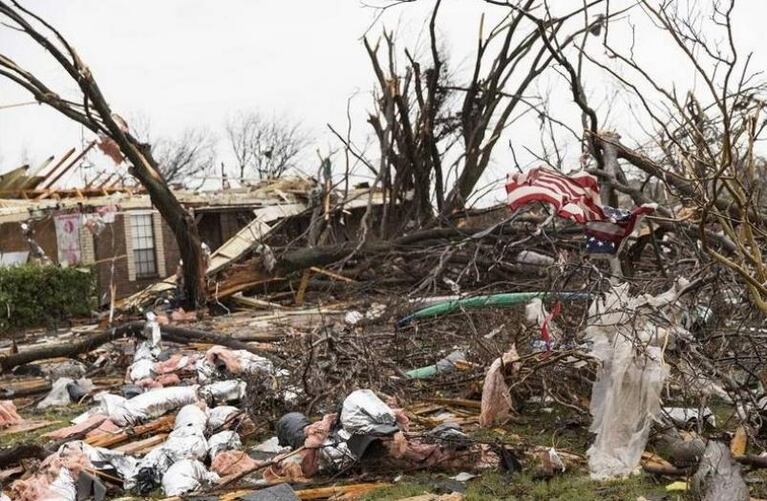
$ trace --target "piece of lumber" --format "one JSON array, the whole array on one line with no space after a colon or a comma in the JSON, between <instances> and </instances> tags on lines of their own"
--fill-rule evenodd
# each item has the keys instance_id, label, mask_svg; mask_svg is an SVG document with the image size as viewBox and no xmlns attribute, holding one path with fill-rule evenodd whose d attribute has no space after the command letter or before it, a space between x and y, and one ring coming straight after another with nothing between
<instances>
[{"instance_id":1,"label":"piece of lumber","mask_svg":"<svg viewBox=\"0 0 767 501\"><path fill-rule=\"evenodd\" d=\"M0 482L5 482L7 479L25 472L25 468L20 465L15 467L10 468L0 471Z\"/></svg>"},{"instance_id":2,"label":"piece of lumber","mask_svg":"<svg viewBox=\"0 0 767 501\"><path fill-rule=\"evenodd\" d=\"M740 464L752 467L761 468L767 468L767 456L745 455L741 456L735 456L734 459Z\"/></svg>"},{"instance_id":3,"label":"piece of lumber","mask_svg":"<svg viewBox=\"0 0 767 501\"><path fill-rule=\"evenodd\" d=\"M132 438L150 433L160 433L169 432L173 427L175 419L175 415L167 415L142 425L138 425L131 428L127 428L119 433L104 432L90 437L86 437L85 442L93 446L108 448L129 440Z\"/></svg>"},{"instance_id":4,"label":"piece of lumber","mask_svg":"<svg viewBox=\"0 0 767 501\"><path fill-rule=\"evenodd\" d=\"M460 501L464 499L464 495L462 493L454 492L450 494L424 494L422 495L404 498L401 498L397 501Z\"/></svg>"},{"instance_id":5,"label":"piece of lumber","mask_svg":"<svg viewBox=\"0 0 767 501\"><path fill-rule=\"evenodd\" d=\"M57 423L57 421L44 421L27 421L5 428L0 431L0 437L9 435L17 433L28 432L47 427L53 424Z\"/></svg>"},{"instance_id":6,"label":"piece of lumber","mask_svg":"<svg viewBox=\"0 0 767 501\"><path fill-rule=\"evenodd\" d=\"M447 406L452 406L468 408L473 409L481 409L481 403L480 401L464 399L447 399L436 398L432 399L425 399L429 402Z\"/></svg>"},{"instance_id":7,"label":"piece of lumber","mask_svg":"<svg viewBox=\"0 0 767 501\"><path fill-rule=\"evenodd\" d=\"M743 425L739 425L730 443L730 451L732 455L736 457L745 455L746 450L748 438L746 430Z\"/></svg>"},{"instance_id":8,"label":"piece of lumber","mask_svg":"<svg viewBox=\"0 0 767 501\"><path fill-rule=\"evenodd\" d=\"M253 297L243 296L240 294L234 294L230 299L236 303L240 305L252 308L263 309L272 309L281 310L285 309L285 306L275 303L258 299Z\"/></svg>"},{"instance_id":9,"label":"piece of lumber","mask_svg":"<svg viewBox=\"0 0 767 501\"><path fill-rule=\"evenodd\" d=\"M159 433L146 438L125 444L115 448L114 450L129 455L139 455L144 453L165 441L168 435L167 433Z\"/></svg>"},{"instance_id":10,"label":"piece of lumber","mask_svg":"<svg viewBox=\"0 0 767 501\"><path fill-rule=\"evenodd\" d=\"M311 271L307 269L308 270L304 270L295 299L295 304L298 306L303 306L305 294L309 284L309 280L311 276Z\"/></svg>"},{"instance_id":11,"label":"piece of lumber","mask_svg":"<svg viewBox=\"0 0 767 501\"><path fill-rule=\"evenodd\" d=\"M78 341L46 346L28 350L15 354L0 357L0 372L6 372L19 365L41 360L59 357L73 357L93 350L111 341L127 336L143 336L143 329L145 322L141 321L127 323L115 328L92 335ZM160 326L163 339L167 341L183 344L191 342L208 342L225 346L229 348L248 351L261 355L265 353L248 344L225 335L201 330L172 326Z\"/></svg>"},{"instance_id":12,"label":"piece of lumber","mask_svg":"<svg viewBox=\"0 0 767 501\"><path fill-rule=\"evenodd\" d=\"M36 378L32 379L26 379L19 381L13 381L9 383L0 385L0 398L5 399L14 399L37 394L49 391L52 386L50 381L44 378Z\"/></svg>"},{"instance_id":13,"label":"piece of lumber","mask_svg":"<svg viewBox=\"0 0 767 501\"><path fill-rule=\"evenodd\" d=\"M392 484L375 482L376 483L366 483L343 485L324 487L305 489L295 491L295 494L302 500L312 500L332 498L342 498L349 495L360 496L373 490L388 487Z\"/></svg>"}]
</instances>

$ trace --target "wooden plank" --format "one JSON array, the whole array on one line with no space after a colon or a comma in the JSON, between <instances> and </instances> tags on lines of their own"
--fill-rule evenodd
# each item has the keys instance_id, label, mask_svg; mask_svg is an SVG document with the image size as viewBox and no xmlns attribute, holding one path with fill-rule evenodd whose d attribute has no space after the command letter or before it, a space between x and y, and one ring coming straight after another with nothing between
<instances>
[{"instance_id":1,"label":"wooden plank","mask_svg":"<svg viewBox=\"0 0 767 501\"><path fill-rule=\"evenodd\" d=\"M305 293L308 286L311 275L311 271L307 269L303 272L299 287L295 299L295 305L299 306L303 305Z\"/></svg>"},{"instance_id":2,"label":"wooden plank","mask_svg":"<svg viewBox=\"0 0 767 501\"><path fill-rule=\"evenodd\" d=\"M301 500L311 500L332 498L353 499L374 490L391 486L389 483L365 483L324 487L309 489L296 490L295 493Z\"/></svg>"},{"instance_id":3,"label":"wooden plank","mask_svg":"<svg viewBox=\"0 0 767 501\"><path fill-rule=\"evenodd\" d=\"M107 448L124 442L134 437L149 433L157 433L170 431L174 425L175 416L171 415L162 417L143 425L134 426L133 428L127 428L118 433L111 433L107 432L85 438L85 442L90 445Z\"/></svg>"},{"instance_id":4,"label":"wooden plank","mask_svg":"<svg viewBox=\"0 0 767 501\"><path fill-rule=\"evenodd\" d=\"M253 247L272 231L272 224L282 219L299 214L307 209L305 204L290 204L288 205L274 205L254 210L254 219L231 238L212 253L208 273L215 273L233 260L237 259Z\"/></svg>"},{"instance_id":5,"label":"wooden plank","mask_svg":"<svg viewBox=\"0 0 767 501\"><path fill-rule=\"evenodd\" d=\"M57 423L60 421L29 421L15 425L14 425L4 429L0 432L0 436L5 436L17 433L28 432L43 428Z\"/></svg>"},{"instance_id":6,"label":"wooden plank","mask_svg":"<svg viewBox=\"0 0 767 501\"><path fill-rule=\"evenodd\" d=\"M130 455L138 455L148 451L166 440L168 433L160 433L144 439L122 445L114 449L115 451Z\"/></svg>"}]
</instances>

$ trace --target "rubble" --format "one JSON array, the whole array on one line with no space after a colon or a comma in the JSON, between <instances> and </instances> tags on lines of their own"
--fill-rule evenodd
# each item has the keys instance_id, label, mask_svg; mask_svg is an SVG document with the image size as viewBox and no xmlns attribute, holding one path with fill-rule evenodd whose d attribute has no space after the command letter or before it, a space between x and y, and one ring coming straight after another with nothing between
<instances>
[{"instance_id":1,"label":"rubble","mask_svg":"<svg viewBox=\"0 0 767 501\"><path fill-rule=\"evenodd\" d=\"M642 239L640 217L650 213L649 205L619 216L583 222L561 207L554 209L565 221L551 226L551 215L534 208L500 224L473 225L470 215L456 228L419 229L384 242L343 243L277 251L282 223L296 223L308 204L299 192L288 205L258 207L256 218L209 257L206 287L220 292L208 309L179 309L175 280L163 280L115 305L99 325L77 326L54 337L34 331L1 347L4 401L0 402L0 434L18 435L37 426L49 444L0 451L8 477L3 486L12 499L103 497L151 494L269 499L268 495L309 498L343 495L352 498L388 486L404 473L425 472L456 484L480 484L496 470L511 485L520 470L533 480L585 476L600 480L632 475L693 476L692 490L702 497L743 499L750 479L743 470L767 467L762 455L765 375L757 361L763 356L761 320L743 307L743 297L732 293L728 277L700 277L696 253L676 233L668 232L656 244L676 261L637 251L631 272L615 258ZM595 252L597 233L617 226L621 237L605 252ZM729 337L746 324L753 344L747 347ZM67 423L34 419L41 410L65 414ZM583 192L593 211L597 193ZM95 230L103 225L96 216L88 219ZM659 259L667 269L666 277L658 275ZM721 449L732 434L729 454ZM449 492L435 498L460 498ZM348 257L351 265L333 266Z\"/></svg>"}]
</instances>

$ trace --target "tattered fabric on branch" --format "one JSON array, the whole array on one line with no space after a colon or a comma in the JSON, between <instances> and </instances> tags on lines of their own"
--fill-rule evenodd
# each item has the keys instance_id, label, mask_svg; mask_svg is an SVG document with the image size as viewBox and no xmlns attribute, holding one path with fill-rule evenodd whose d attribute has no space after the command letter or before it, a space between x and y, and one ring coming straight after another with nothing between
<instances>
[{"instance_id":1,"label":"tattered fabric on branch","mask_svg":"<svg viewBox=\"0 0 767 501\"><path fill-rule=\"evenodd\" d=\"M625 237L629 236L642 216L655 210L657 204L646 204L629 210L604 206L600 202L600 186L595 176L582 172L567 176L551 168L540 166L521 173L508 174L506 183L507 203L511 209L515 210L531 202L542 202L553 206L558 217L586 225L587 251L597 253L615 253Z\"/></svg>"}]
</instances>

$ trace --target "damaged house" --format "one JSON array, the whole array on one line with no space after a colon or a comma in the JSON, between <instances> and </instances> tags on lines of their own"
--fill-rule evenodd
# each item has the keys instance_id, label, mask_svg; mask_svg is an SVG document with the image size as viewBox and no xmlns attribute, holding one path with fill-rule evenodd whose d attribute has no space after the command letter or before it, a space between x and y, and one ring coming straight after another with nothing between
<instances>
[{"instance_id":1,"label":"damaged house","mask_svg":"<svg viewBox=\"0 0 767 501\"><path fill-rule=\"evenodd\" d=\"M178 247L173 233L143 190L111 182L112 176L100 182L98 178L80 188L55 188L83 154L65 164L72 151L56 164L50 159L35 170L25 166L9 171L0 177L0 263L14 264L43 259L64 266L92 266L95 270L99 300L103 304L128 296L151 286L159 290L175 288L175 275L180 261ZM270 232L273 226L287 218L295 217L291 224L283 226L282 237L297 237L306 231L310 223L312 206L321 201L317 183L312 179L295 177L263 181L247 187L207 192L178 190L174 192L181 203L193 213L203 242L212 250L211 269L222 267L232 259L240 257ZM349 193L350 208L364 209L368 201L367 190L359 189ZM349 228L353 228L361 215L349 212Z\"/></svg>"}]
</instances>

